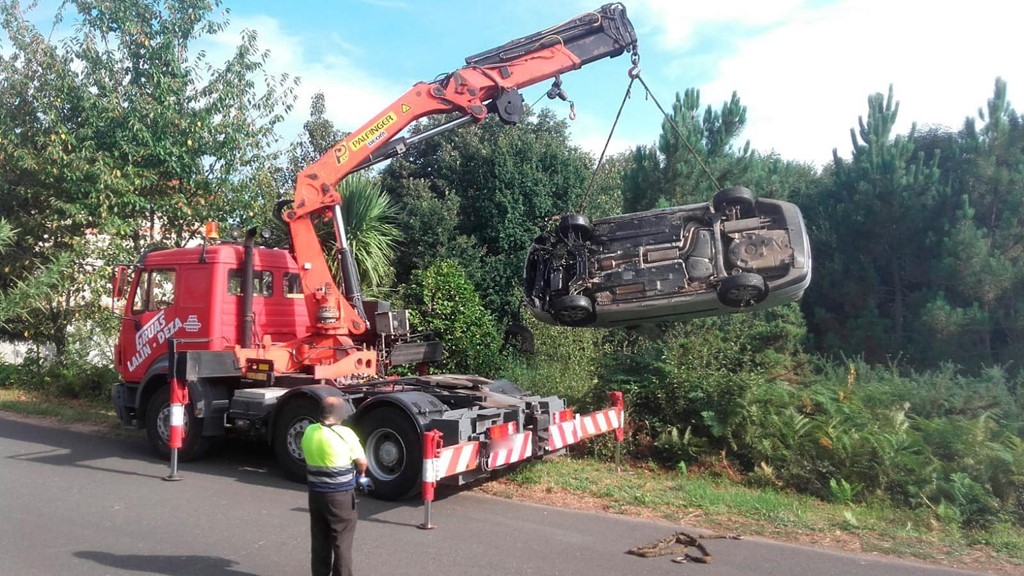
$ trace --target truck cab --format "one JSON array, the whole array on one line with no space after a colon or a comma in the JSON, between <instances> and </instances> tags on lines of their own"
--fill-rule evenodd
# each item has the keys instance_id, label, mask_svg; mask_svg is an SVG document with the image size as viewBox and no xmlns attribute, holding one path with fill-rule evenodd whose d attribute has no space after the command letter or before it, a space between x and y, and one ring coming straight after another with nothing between
<instances>
[{"instance_id":1,"label":"truck cab","mask_svg":"<svg viewBox=\"0 0 1024 576\"><path fill-rule=\"evenodd\" d=\"M116 369L126 384L122 420L142 419L148 397L166 379L168 340L177 339L179 351L197 351L233 350L236 345L251 346L254 342L242 342L246 312L243 284L245 262L244 247L239 244L218 244L203 246L148 251L133 269L114 355ZM281 249L255 248L253 252L251 341L276 343L291 341L308 333L310 324L300 284L298 269L290 253Z\"/></svg>"}]
</instances>

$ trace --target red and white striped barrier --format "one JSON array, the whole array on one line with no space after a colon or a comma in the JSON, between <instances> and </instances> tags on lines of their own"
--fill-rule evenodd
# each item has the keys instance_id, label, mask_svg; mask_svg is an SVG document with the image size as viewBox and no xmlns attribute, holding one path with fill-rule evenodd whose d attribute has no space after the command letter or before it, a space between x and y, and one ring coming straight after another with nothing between
<instances>
[{"instance_id":1,"label":"red and white striped barrier","mask_svg":"<svg viewBox=\"0 0 1024 576\"><path fill-rule=\"evenodd\" d=\"M493 442L488 458L487 465L488 469L494 469L530 458L533 454L533 439L532 432L526 431Z\"/></svg>"},{"instance_id":2,"label":"red and white striped barrier","mask_svg":"<svg viewBox=\"0 0 1024 576\"><path fill-rule=\"evenodd\" d=\"M510 421L497 424L489 428L484 446L487 450L486 461L481 462L481 441L476 440L443 447L442 433L434 430L423 433L423 448L422 491L425 510L425 521L418 526L423 529L435 528L431 523L431 504L434 499L436 485L439 480L475 469L483 465L485 471L499 468L531 458L534 454L534 438L532 429L517 433L518 424ZM610 392L611 407L584 415L573 415L572 409L565 409L551 414L552 422L548 428L548 451L555 451L588 438L614 430L616 437L616 464L619 465L621 444L624 439L624 400L621 392Z\"/></svg>"},{"instance_id":3,"label":"red and white striped barrier","mask_svg":"<svg viewBox=\"0 0 1024 576\"><path fill-rule=\"evenodd\" d=\"M436 469L436 480L475 469L479 466L480 441L470 441L455 445L441 448L438 452Z\"/></svg>"},{"instance_id":4,"label":"red and white striped barrier","mask_svg":"<svg viewBox=\"0 0 1024 576\"><path fill-rule=\"evenodd\" d=\"M549 435L548 448L553 451L561 449L569 445L580 441L578 421L574 419L551 425L548 429Z\"/></svg>"},{"instance_id":5,"label":"red and white striped barrier","mask_svg":"<svg viewBox=\"0 0 1024 576\"><path fill-rule=\"evenodd\" d=\"M620 414L616 408L610 408L582 416L579 421L580 423L580 431L581 439L584 439L613 430L617 430L621 428L621 419Z\"/></svg>"},{"instance_id":6,"label":"red and white striped barrier","mask_svg":"<svg viewBox=\"0 0 1024 576\"><path fill-rule=\"evenodd\" d=\"M561 449L569 445L600 434L614 430L621 430L623 426L623 412L621 407L614 407L581 416L577 415L575 419L553 424L548 428L549 435L548 448L553 451Z\"/></svg>"}]
</instances>

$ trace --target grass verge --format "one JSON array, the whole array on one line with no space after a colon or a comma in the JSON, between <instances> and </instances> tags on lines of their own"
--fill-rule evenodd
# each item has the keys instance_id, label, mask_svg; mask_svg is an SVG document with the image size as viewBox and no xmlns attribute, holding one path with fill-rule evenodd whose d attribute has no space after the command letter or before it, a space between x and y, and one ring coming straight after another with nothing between
<instances>
[{"instance_id":1,"label":"grass verge","mask_svg":"<svg viewBox=\"0 0 1024 576\"><path fill-rule=\"evenodd\" d=\"M76 399L62 398L36 391L30 391L8 388L0 388L0 410L24 415L54 418L64 423L85 424L113 430L119 425L109 399Z\"/></svg>"},{"instance_id":2,"label":"grass verge","mask_svg":"<svg viewBox=\"0 0 1024 576\"><path fill-rule=\"evenodd\" d=\"M710 474L698 475L662 470L649 466L631 465L618 472L614 465L593 458L564 457L526 465L502 479L482 485L480 490L496 496L568 507L662 520L678 525L687 525L726 534L738 534L858 552L882 554L954 567L1019 575L1024 564L1024 541L1015 527L1001 524L983 532L968 533L942 526L930 512L901 510L884 504L834 504L772 488L750 488Z\"/></svg>"}]
</instances>

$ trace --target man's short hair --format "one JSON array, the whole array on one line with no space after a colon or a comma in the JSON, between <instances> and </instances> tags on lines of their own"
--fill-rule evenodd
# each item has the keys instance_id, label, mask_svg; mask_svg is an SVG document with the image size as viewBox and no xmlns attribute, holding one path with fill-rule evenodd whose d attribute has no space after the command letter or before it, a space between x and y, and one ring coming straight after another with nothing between
<instances>
[{"instance_id":1,"label":"man's short hair","mask_svg":"<svg viewBox=\"0 0 1024 576\"><path fill-rule=\"evenodd\" d=\"M346 413L346 404L340 398L334 397L328 397L323 399L321 404L320 419L322 422L341 423L345 419Z\"/></svg>"}]
</instances>

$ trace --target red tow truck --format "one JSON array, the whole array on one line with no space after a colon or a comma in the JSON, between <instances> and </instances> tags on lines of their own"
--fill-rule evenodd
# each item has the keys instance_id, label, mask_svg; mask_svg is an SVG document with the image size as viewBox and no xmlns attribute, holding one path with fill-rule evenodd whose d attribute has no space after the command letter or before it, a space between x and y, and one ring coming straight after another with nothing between
<instances>
[{"instance_id":1,"label":"red tow truck","mask_svg":"<svg viewBox=\"0 0 1024 576\"><path fill-rule=\"evenodd\" d=\"M576 416L561 398L535 396L510 382L466 375L432 375L422 367L441 358L440 343L411 336L406 311L393 309L388 302L363 298L341 215L337 184L349 174L400 154L416 142L495 113L505 123L518 123L525 111L519 89L553 79L551 94L559 94L560 75L601 59L636 52L637 39L623 5L608 4L550 28L467 58L466 65L433 81L418 83L298 175L293 199L275 209L290 231L289 250L258 246L256 230L250 230L241 243L206 241L202 246L153 250L143 254L135 265L117 267L113 283L115 299L125 301L114 363L123 381L113 387L113 405L124 424L144 427L154 451L167 456L171 417L169 374L185 383L188 400L184 410L184 441L177 455L181 460L198 459L228 434L270 442L286 475L300 480L305 474L300 442L305 427L315 421L322 398L336 395L347 402L350 423L364 442L377 498L398 499L418 489L423 461L423 433L441 432L444 446L470 445L458 466L449 469L446 482L461 484L489 475L492 470L542 456L607 428L602 411L591 418ZM332 222L337 240L340 278L334 278L314 226L319 220ZM423 133L407 137L399 135L416 120L435 114L453 114L454 120ZM388 376L399 365L417 365L419 376Z\"/></svg>"}]
</instances>

